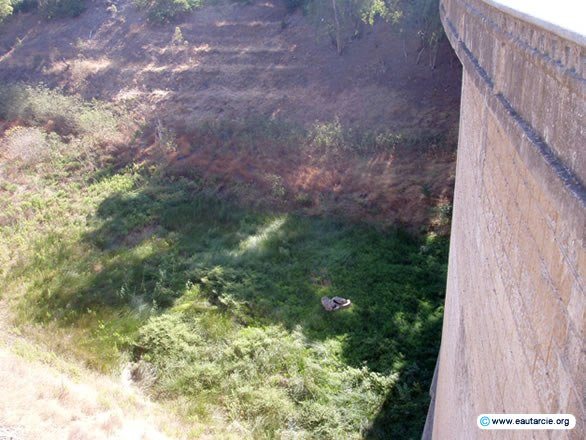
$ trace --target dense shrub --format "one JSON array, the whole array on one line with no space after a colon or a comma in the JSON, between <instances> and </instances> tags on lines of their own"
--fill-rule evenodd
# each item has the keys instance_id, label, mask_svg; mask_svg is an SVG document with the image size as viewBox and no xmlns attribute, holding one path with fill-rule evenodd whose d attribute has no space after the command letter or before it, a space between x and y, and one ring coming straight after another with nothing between
<instances>
[{"instance_id":1,"label":"dense shrub","mask_svg":"<svg viewBox=\"0 0 586 440\"><path fill-rule=\"evenodd\" d=\"M40 15L47 19L62 17L78 17L87 7L85 0L0 0L0 23L9 16L15 13L22 12L28 12L38 8Z\"/></svg>"},{"instance_id":2,"label":"dense shrub","mask_svg":"<svg viewBox=\"0 0 586 440\"><path fill-rule=\"evenodd\" d=\"M7 120L19 120L32 125L47 125L50 129L62 135L77 134L75 135L89 136L98 143L115 143L120 140L121 134L118 129L125 120L125 115L112 111L103 103L95 101L91 102L85 102L76 95L64 95L59 89L49 89L43 85L33 86L13 84L0 87L0 118Z\"/></svg>"},{"instance_id":3,"label":"dense shrub","mask_svg":"<svg viewBox=\"0 0 586 440\"><path fill-rule=\"evenodd\" d=\"M324 439L345 438L362 430L378 411L387 393L396 380L396 375L382 375L365 368L352 368L335 359L326 343L310 343L299 331L289 332L277 326L238 328L228 326L219 337L210 336L201 321L218 322L218 315L210 318L200 311L196 316L168 314L152 318L140 331L138 341L141 349L146 350L159 373L159 387L186 394L196 401L204 394L210 402L215 401L223 406L230 419L256 421L255 430L261 438L285 437L296 438L310 438L312 431Z\"/></svg>"},{"instance_id":4,"label":"dense shrub","mask_svg":"<svg viewBox=\"0 0 586 440\"><path fill-rule=\"evenodd\" d=\"M135 0L135 4L138 9L145 10L149 21L158 23L167 22L179 14L199 8L203 5L203 0Z\"/></svg>"},{"instance_id":5,"label":"dense shrub","mask_svg":"<svg viewBox=\"0 0 586 440\"><path fill-rule=\"evenodd\" d=\"M42 16L48 19L59 17L78 17L86 8L85 0L38 0L39 11Z\"/></svg>"},{"instance_id":6,"label":"dense shrub","mask_svg":"<svg viewBox=\"0 0 586 440\"><path fill-rule=\"evenodd\" d=\"M305 147L309 150L313 150L337 154L344 152L356 153L375 152L387 152L392 153L396 148L404 140L402 136L394 133L389 130L380 131L368 130L355 130L351 128L344 128L337 117L333 122L324 122L316 121L308 134Z\"/></svg>"},{"instance_id":7,"label":"dense shrub","mask_svg":"<svg viewBox=\"0 0 586 440\"><path fill-rule=\"evenodd\" d=\"M38 6L38 0L12 0L13 12L13 13L22 12L28 12L33 10L37 8Z\"/></svg>"},{"instance_id":8,"label":"dense shrub","mask_svg":"<svg viewBox=\"0 0 586 440\"><path fill-rule=\"evenodd\" d=\"M306 2L306 0L284 0L284 4L289 11L292 11L299 7L303 6Z\"/></svg>"}]
</instances>

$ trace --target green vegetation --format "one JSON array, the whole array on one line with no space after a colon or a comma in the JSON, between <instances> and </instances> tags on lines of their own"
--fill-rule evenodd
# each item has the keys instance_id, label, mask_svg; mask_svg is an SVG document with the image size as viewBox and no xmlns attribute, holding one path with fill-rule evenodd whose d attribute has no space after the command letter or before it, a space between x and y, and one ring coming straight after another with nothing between
<instances>
[{"instance_id":1,"label":"green vegetation","mask_svg":"<svg viewBox=\"0 0 586 440\"><path fill-rule=\"evenodd\" d=\"M364 24L373 25L378 20L383 20L395 28L398 32L420 40L419 57L424 49L429 48L435 56L438 43L443 34L443 30L439 16L439 0L309 0L303 3L303 7L335 45L339 54L352 39L359 38ZM292 5L297 5L297 1L291 0Z\"/></svg>"},{"instance_id":2,"label":"green vegetation","mask_svg":"<svg viewBox=\"0 0 586 440\"><path fill-rule=\"evenodd\" d=\"M59 17L77 17L87 8L85 0L38 0L38 8L41 15L42 16L48 19Z\"/></svg>"},{"instance_id":3,"label":"green vegetation","mask_svg":"<svg viewBox=\"0 0 586 440\"><path fill-rule=\"evenodd\" d=\"M373 25L376 18L381 17L388 22L395 24L401 19L403 13L399 6L399 0L390 0L386 2L382 0L309 0L304 4L305 9L323 31L333 41L340 55L349 41L360 36L362 23Z\"/></svg>"},{"instance_id":4,"label":"green vegetation","mask_svg":"<svg viewBox=\"0 0 586 440\"><path fill-rule=\"evenodd\" d=\"M38 6L38 0L12 0L13 12L13 13L22 12L28 12L37 8Z\"/></svg>"},{"instance_id":5,"label":"green vegetation","mask_svg":"<svg viewBox=\"0 0 586 440\"><path fill-rule=\"evenodd\" d=\"M36 9L38 9L41 16L47 19L62 17L78 17L87 7L85 0L0 0L0 23L13 13L22 12L27 12Z\"/></svg>"},{"instance_id":6,"label":"green vegetation","mask_svg":"<svg viewBox=\"0 0 586 440\"><path fill-rule=\"evenodd\" d=\"M143 369L142 383L155 397L185 402L180 412L190 421L205 424L220 413L226 422L238 424L249 438L419 438L425 418L429 387L439 346L447 256L448 239L430 234L421 238L397 229L384 230L331 218L308 217L298 213L251 209L238 203L239 184L221 185L198 176L178 177L160 165L125 163L102 157L104 148L123 141L120 130L132 125L125 113L96 101L90 103L41 87L10 86L0 89L0 118L23 123L5 133L3 144L11 161L3 165L0 189L0 278L2 297L14 305L22 331L37 335L62 353L71 353L97 370L114 371L130 359ZM308 145L325 149L360 141L336 123L315 125ZM245 122L230 127L199 126L199 135L225 133L217 142L229 142L235 136L244 136ZM324 312L319 297L336 295L352 299L353 307L334 313ZM391 148L396 140L390 135L369 137L373 148ZM263 130L293 134L297 128L265 123ZM271 191L282 192L277 175Z\"/></svg>"},{"instance_id":7,"label":"green vegetation","mask_svg":"<svg viewBox=\"0 0 586 440\"><path fill-rule=\"evenodd\" d=\"M160 23L169 21L176 16L183 13L199 8L203 6L203 0L133 0L137 8L145 11L150 22L156 22Z\"/></svg>"},{"instance_id":8,"label":"green vegetation","mask_svg":"<svg viewBox=\"0 0 586 440\"><path fill-rule=\"evenodd\" d=\"M378 130L344 127L337 118L330 122L315 121L309 129L285 120L254 117L250 117L242 120L234 120L220 119L196 122L188 130L190 137L197 139L204 143L215 145L218 149L227 148L256 152L276 147L282 151L295 151L313 153L318 157L328 158L346 155L354 155L362 157L367 154L415 151L422 153L436 151L451 151L454 147L443 134L422 133L418 136L406 136L387 130ZM173 143L164 127L160 129L162 143Z\"/></svg>"},{"instance_id":9,"label":"green vegetation","mask_svg":"<svg viewBox=\"0 0 586 440\"><path fill-rule=\"evenodd\" d=\"M11 15L13 13L13 9L12 0L0 0L0 23L7 17Z\"/></svg>"}]
</instances>

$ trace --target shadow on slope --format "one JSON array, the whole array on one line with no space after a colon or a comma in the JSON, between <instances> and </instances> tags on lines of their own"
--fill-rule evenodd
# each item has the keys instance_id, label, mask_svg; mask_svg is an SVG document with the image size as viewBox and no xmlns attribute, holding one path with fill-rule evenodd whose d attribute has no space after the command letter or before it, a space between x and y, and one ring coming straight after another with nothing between
<instances>
[{"instance_id":1,"label":"shadow on slope","mask_svg":"<svg viewBox=\"0 0 586 440\"><path fill-rule=\"evenodd\" d=\"M242 209L236 201L237 187L219 190L213 183L158 175L128 168L112 176L103 175L88 188L89 194L110 194L101 200L79 235L50 235L37 245L35 261L23 273L37 272L23 308L35 314L37 321L82 329L82 355L97 367L112 368L125 350L156 365L165 378L159 392L166 396L185 395L223 406L230 416L251 422L265 414L277 414L260 424L271 436L287 425L326 438L339 438L352 432L369 432L369 438L416 438L422 430L428 403L427 394L439 346L447 257L447 238L430 236L423 240L396 229L382 230L332 219ZM319 297L336 295L352 299L352 308L334 313L324 312ZM244 380L267 388L257 396L234 378L249 374L256 373ZM191 357L199 362L199 366L184 364ZM369 429L368 419L377 422ZM345 416L331 416L334 410Z\"/></svg>"}]
</instances>

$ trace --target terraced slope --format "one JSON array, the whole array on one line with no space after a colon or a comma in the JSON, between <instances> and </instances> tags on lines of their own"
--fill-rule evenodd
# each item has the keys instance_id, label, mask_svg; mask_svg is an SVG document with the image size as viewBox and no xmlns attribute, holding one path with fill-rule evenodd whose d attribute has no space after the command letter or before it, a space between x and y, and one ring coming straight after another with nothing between
<instances>
[{"instance_id":1,"label":"terraced slope","mask_svg":"<svg viewBox=\"0 0 586 440\"><path fill-rule=\"evenodd\" d=\"M256 115L284 118L306 123L316 120L333 120L336 115L346 125L390 128L395 131L423 132L453 129L458 117L459 87L459 68L447 46L442 45L437 69L431 72L424 58L417 64L418 40L412 38L404 41L385 26L364 27L362 37L352 42L342 56L338 56L327 36L298 11L291 14L274 0L243 6L226 0L196 11L171 24L159 26L148 25L143 14L135 10L130 0L120 0L116 16L106 12L106 2L98 1L79 18L39 23L37 16L30 14L18 16L0 30L0 81L44 82L50 86L61 86L70 91L80 92L87 98L145 102L155 106L159 115L190 121L194 119ZM182 30L183 44L172 41L176 26Z\"/></svg>"}]
</instances>

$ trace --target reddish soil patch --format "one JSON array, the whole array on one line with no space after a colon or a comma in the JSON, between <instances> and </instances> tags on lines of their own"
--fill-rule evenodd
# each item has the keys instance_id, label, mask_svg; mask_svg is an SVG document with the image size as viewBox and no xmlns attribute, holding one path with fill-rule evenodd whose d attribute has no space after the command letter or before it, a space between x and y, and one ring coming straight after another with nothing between
<instances>
[{"instance_id":1,"label":"reddish soil patch","mask_svg":"<svg viewBox=\"0 0 586 440\"><path fill-rule=\"evenodd\" d=\"M310 214L332 214L359 221L367 221L381 224L428 225L432 216L432 208L442 203L451 201L454 175L454 152L445 151L433 152L410 151L400 147L393 153L379 153L364 157L354 154L319 154L270 148L260 152L240 151L233 149L218 149L215 145L196 142L192 145L186 137L182 137L178 151L167 155L169 166L181 174L191 176L195 173L205 179L214 178L221 189L233 185L240 185L249 188L250 192L240 193L240 197L253 204L266 205L286 210L301 209ZM155 144L147 153L148 158L156 157L159 149Z\"/></svg>"}]
</instances>

